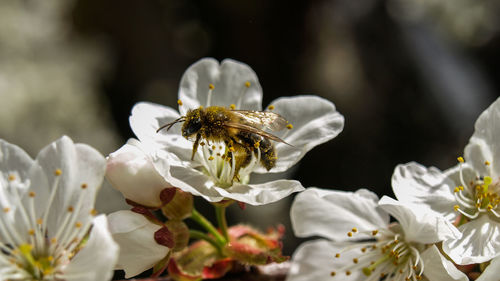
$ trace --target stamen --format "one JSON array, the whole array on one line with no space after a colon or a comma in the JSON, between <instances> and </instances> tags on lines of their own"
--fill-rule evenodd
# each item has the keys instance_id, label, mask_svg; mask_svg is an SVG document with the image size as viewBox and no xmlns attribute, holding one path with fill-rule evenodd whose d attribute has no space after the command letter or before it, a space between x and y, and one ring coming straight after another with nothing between
<instances>
[{"instance_id":1,"label":"stamen","mask_svg":"<svg viewBox=\"0 0 500 281\"><path fill-rule=\"evenodd\" d=\"M269 105L268 108L268 110L274 110L275 108L275 106L273 105Z\"/></svg>"},{"instance_id":2,"label":"stamen","mask_svg":"<svg viewBox=\"0 0 500 281\"><path fill-rule=\"evenodd\" d=\"M181 100L179 99L178 98L177 104L180 106L184 105L183 104Z\"/></svg>"},{"instance_id":3,"label":"stamen","mask_svg":"<svg viewBox=\"0 0 500 281\"><path fill-rule=\"evenodd\" d=\"M233 110L237 107L236 106L235 104L231 104L230 107L231 110Z\"/></svg>"},{"instance_id":4,"label":"stamen","mask_svg":"<svg viewBox=\"0 0 500 281\"><path fill-rule=\"evenodd\" d=\"M208 87L209 89L207 96L206 108L207 106L208 108L211 104L211 99L214 87L214 85L210 83Z\"/></svg>"}]
</instances>

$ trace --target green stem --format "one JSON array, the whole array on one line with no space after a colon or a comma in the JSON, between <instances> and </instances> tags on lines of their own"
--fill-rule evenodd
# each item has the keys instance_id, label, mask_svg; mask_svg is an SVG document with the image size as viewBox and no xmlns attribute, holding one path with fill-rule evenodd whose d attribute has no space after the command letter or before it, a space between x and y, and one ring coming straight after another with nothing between
<instances>
[{"instance_id":1,"label":"green stem","mask_svg":"<svg viewBox=\"0 0 500 281\"><path fill-rule=\"evenodd\" d=\"M222 206L219 206L215 205L216 216L219 228L220 228L223 235L227 242L228 241L229 241L228 229L226 217L226 207Z\"/></svg>"},{"instance_id":2,"label":"green stem","mask_svg":"<svg viewBox=\"0 0 500 281\"><path fill-rule=\"evenodd\" d=\"M220 255L221 253L222 255L222 246L219 244L212 238L206 234L200 231L194 230L189 230L189 236L192 238L204 240L206 241L216 248Z\"/></svg>"},{"instance_id":3,"label":"green stem","mask_svg":"<svg viewBox=\"0 0 500 281\"><path fill-rule=\"evenodd\" d=\"M204 228L211 234L215 237L216 242L220 245L224 245L228 242L227 241L218 231L212 224L210 221L209 221L195 209L193 208L192 210L192 214L190 218L196 222L201 226Z\"/></svg>"}]
</instances>

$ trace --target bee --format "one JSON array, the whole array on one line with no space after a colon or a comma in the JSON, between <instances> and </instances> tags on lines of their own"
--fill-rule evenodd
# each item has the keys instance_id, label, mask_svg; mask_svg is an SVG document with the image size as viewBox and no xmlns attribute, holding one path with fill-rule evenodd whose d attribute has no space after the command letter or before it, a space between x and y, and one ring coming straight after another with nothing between
<instances>
[{"instance_id":1,"label":"bee","mask_svg":"<svg viewBox=\"0 0 500 281\"><path fill-rule=\"evenodd\" d=\"M274 131L279 131L288 126L288 121L277 113L266 111L234 110L219 106L209 106L208 108L200 107L196 109L189 110L186 115L160 127L157 132L165 128L169 130L175 123L184 122L181 130L182 136L188 139L194 139L191 161L193 160L201 140L205 140L208 142L224 142L229 151L226 160L230 160L232 156L236 161L236 176L239 169L248 165L251 161L252 153L256 154L260 152L260 162L268 171L275 166L277 158L276 152L272 141L280 142L290 145L275 135L274 135L263 130L267 129Z\"/></svg>"}]
</instances>

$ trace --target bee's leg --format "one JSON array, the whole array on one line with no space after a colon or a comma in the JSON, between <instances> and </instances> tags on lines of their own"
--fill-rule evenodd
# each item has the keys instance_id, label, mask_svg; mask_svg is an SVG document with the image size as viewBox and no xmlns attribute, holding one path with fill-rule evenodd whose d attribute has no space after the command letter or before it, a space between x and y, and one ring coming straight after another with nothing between
<instances>
[{"instance_id":1,"label":"bee's leg","mask_svg":"<svg viewBox=\"0 0 500 281\"><path fill-rule=\"evenodd\" d=\"M193 161L194 159L195 154L197 151L198 146L201 139L201 134L198 133L196 136L196 139L193 145L192 154L191 160Z\"/></svg>"}]
</instances>

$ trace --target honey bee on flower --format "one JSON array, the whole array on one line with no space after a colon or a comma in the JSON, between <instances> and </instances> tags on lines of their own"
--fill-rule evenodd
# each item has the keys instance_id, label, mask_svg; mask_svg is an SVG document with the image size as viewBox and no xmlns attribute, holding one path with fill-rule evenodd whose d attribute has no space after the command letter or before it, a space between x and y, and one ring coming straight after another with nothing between
<instances>
[{"instance_id":1,"label":"honey bee on flower","mask_svg":"<svg viewBox=\"0 0 500 281\"><path fill-rule=\"evenodd\" d=\"M145 144L155 169L167 182L187 192L203 197L211 202L217 202L227 198L254 205L267 204L278 200L294 192L304 190L298 181L283 179L254 184L249 184L252 173L264 174L284 172L293 166L312 148L333 138L343 130L344 119L331 102L318 96L307 95L279 98L262 110L262 90L255 73L248 65L229 59L220 62L206 57L188 68L181 79L178 99L179 111L165 106L144 102L139 103L134 106L130 120L131 127L141 143ZM182 122L182 129L173 125Z\"/></svg>"}]
</instances>

